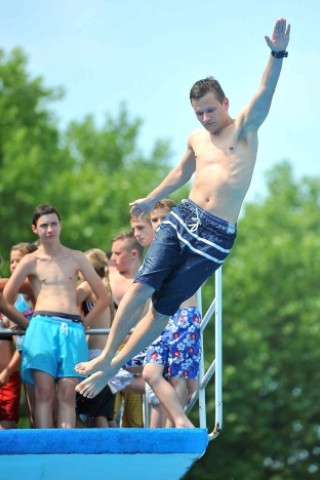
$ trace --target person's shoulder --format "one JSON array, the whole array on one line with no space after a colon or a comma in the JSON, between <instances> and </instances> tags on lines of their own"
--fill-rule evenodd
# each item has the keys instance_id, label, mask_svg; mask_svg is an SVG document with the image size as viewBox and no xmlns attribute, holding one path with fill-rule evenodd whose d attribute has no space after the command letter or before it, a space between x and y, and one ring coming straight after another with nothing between
<instances>
[{"instance_id":1,"label":"person's shoulder","mask_svg":"<svg viewBox=\"0 0 320 480\"><path fill-rule=\"evenodd\" d=\"M203 128L199 128L190 132L188 139L188 143L191 147L193 145L200 140L200 141L204 138L208 136L208 132Z\"/></svg>"},{"instance_id":2,"label":"person's shoulder","mask_svg":"<svg viewBox=\"0 0 320 480\"><path fill-rule=\"evenodd\" d=\"M252 135L257 136L257 134L260 124L255 121L255 115L252 115L251 110L251 105L250 103L240 110L237 115L234 123L235 127L235 131L237 134L239 139Z\"/></svg>"},{"instance_id":3,"label":"person's shoulder","mask_svg":"<svg viewBox=\"0 0 320 480\"><path fill-rule=\"evenodd\" d=\"M31 265L35 264L39 255L39 253L40 252L36 251L25 255L21 260L19 263L19 267L21 265L25 266L26 265Z\"/></svg>"},{"instance_id":4,"label":"person's shoulder","mask_svg":"<svg viewBox=\"0 0 320 480\"><path fill-rule=\"evenodd\" d=\"M191 139L198 138L202 136L206 133L205 129L201 128L199 128L192 130L189 134L189 140Z\"/></svg>"},{"instance_id":5,"label":"person's shoulder","mask_svg":"<svg viewBox=\"0 0 320 480\"><path fill-rule=\"evenodd\" d=\"M89 262L85 255L81 250L73 249L69 249L69 252L74 261L75 261L82 264L83 262L88 263L90 263Z\"/></svg>"},{"instance_id":6,"label":"person's shoulder","mask_svg":"<svg viewBox=\"0 0 320 480\"><path fill-rule=\"evenodd\" d=\"M65 252L70 254L71 255L75 257L85 257L84 252L78 249L74 249L67 247L63 247L65 248Z\"/></svg>"},{"instance_id":7,"label":"person's shoulder","mask_svg":"<svg viewBox=\"0 0 320 480\"><path fill-rule=\"evenodd\" d=\"M19 274L23 271L23 274L27 276L35 272L36 268L37 260L36 256L34 254L37 252L33 252L24 256L19 263L15 271Z\"/></svg>"}]
</instances>

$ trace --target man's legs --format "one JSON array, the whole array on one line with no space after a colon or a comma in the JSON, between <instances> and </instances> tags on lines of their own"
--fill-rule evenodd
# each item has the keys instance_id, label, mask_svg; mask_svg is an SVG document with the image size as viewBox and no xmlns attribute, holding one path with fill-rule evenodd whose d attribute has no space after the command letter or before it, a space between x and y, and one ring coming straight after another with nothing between
<instances>
[{"instance_id":1,"label":"man's legs","mask_svg":"<svg viewBox=\"0 0 320 480\"><path fill-rule=\"evenodd\" d=\"M176 392L177 395L180 400L181 404L185 407L188 401L188 400L187 379L178 377L169 377L168 380L169 382L173 387Z\"/></svg>"},{"instance_id":2,"label":"man's legs","mask_svg":"<svg viewBox=\"0 0 320 480\"><path fill-rule=\"evenodd\" d=\"M188 402L187 380L183 378L177 377L169 377L167 380L174 389L182 407L184 409ZM171 427L172 426L170 423L170 418L167 422L167 427Z\"/></svg>"},{"instance_id":3,"label":"man's legs","mask_svg":"<svg viewBox=\"0 0 320 480\"><path fill-rule=\"evenodd\" d=\"M46 373L38 370L34 370L35 388L36 405L35 412L35 428L53 428L53 409L55 396L55 392L56 386L53 377Z\"/></svg>"},{"instance_id":4,"label":"man's legs","mask_svg":"<svg viewBox=\"0 0 320 480\"><path fill-rule=\"evenodd\" d=\"M155 397L156 395L151 388L151 384L157 383L157 382L163 375L164 368L164 364L152 363L145 363L142 374L143 378ZM166 410L157 397L159 403L155 404L151 402L150 428L162 428L166 426L167 416L168 414Z\"/></svg>"},{"instance_id":5,"label":"man's legs","mask_svg":"<svg viewBox=\"0 0 320 480\"><path fill-rule=\"evenodd\" d=\"M191 379L187 379L187 390L188 398L187 403L191 400L194 394L199 388L199 379L189 378Z\"/></svg>"},{"instance_id":6,"label":"man's legs","mask_svg":"<svg viewBox=\"0 0 320 480\"><path fill-rule=\"evenodd\" d=\"M58 406L57 424L57 428L75 428L76 421L75 398L75 388L79 381L79 379L75 377L70 377L66 378L61 378L58 382L57 394Z\"/></svg>"},{"instance_id":7,"label":"man's legs","mask_svg":"<svg viewBox=\"0 0 320 480\"><path fill-rule=\"evenodd\" d=\"M87 397L92 398L98 394L106 384L127 361L150 345L160 334L168 321L168 317L157 312L151 307L146 315L140 321L135 328L128 341L117 355L111 360L108 352L108 357L102 357L98 366L94 368L95 373L80 383L76 388L78 392ZM126 299L127 306L121 309L121 319L118 315L118 321L115 328L122 328L122 334L113 336L114 341L120 344L132 326L136 324L136 320L138 313L135 309L136 304L134 295L132 302L126 294L121 303ZM130 319L131 314L135 316L135 322L130 321L130 326L127 330L123 328L123 323L125 326L126 318ZM86 366L86 363L79 364L76 368L79 373L83 373L82 365ZM112 353L115 347L112 344ZM115 325L113 322L112 330Z\"/></svg>"},{"instance_id":8,"label":"man's legs","mask_svg":"<svg viewBox=\"0 0 320 480\"><path fill-rule=\"evenodd\" d=\"M149 428L165 428L166 426L167 416L167 412L163 405L159 402L159 404L155 405L151 405L150 422Z\"/></svg>"},{"instance_id":9,"label":"man's legs","mask_svg":"<svg viewBox=\"0 0 320 480\"><path fill-rule=\"evenodd\" d=\"M112 360L124 340L129 332L138 322L142 316L147 302L155 289L145 284L135 283L130 288L121 301L118 308L104 349L100 355L88 362L80 362L75 368L77 372L83 375L88 375L100 370L109 368Z\"/></svg>"},{"instance_id":10,"label":"man's legs","mask_svg":"<svg viewBox=\"0 0 320 480\"><path fill-rule=\"evenodd\" d=\"M144 378L148 382L161 403L164 406L168 413L169 418L173 425L171 425L178 428L189 427L194 427L184 412L184 406L181 401L172 385L161 375L155 375L154 364L146 364L143 373Z\"/></svg>"}]
</instances>

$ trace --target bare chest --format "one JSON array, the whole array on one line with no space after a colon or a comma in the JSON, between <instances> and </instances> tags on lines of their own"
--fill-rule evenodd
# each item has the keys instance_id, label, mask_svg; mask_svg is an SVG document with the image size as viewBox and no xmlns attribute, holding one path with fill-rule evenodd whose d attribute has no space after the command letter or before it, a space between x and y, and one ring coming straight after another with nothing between
<instances>
[{"instance_id":1,"label":"bare chest","mask_svg":"<svg viewBox=\"0 0 320 480\"><path fill-rule=\"evenodd\" d=\"M206 132L200 137L196 138L193 146L196 160L196 170L198 175L211 177L214 176L222 181L233 182L241 182L251 177L254 166L256 154L255 149L252 149L245 140L239 140L233 131L219 137L213 138Z\"/></svg>"},{"instance_id":2,"label":"bare chest","mask_svg":"<svg viewBox=\"0 0 320 480\"><path fill-rule=\"evenodd\" d=\"M66 286L66 287L75 285L78 277L78 273L79 269L75 262L69 258L60 259L62 260L43 259L39 259L37 263L35 275L35 280L38 285L43 287L48 286Z\"/></svg>"}]
</instances>

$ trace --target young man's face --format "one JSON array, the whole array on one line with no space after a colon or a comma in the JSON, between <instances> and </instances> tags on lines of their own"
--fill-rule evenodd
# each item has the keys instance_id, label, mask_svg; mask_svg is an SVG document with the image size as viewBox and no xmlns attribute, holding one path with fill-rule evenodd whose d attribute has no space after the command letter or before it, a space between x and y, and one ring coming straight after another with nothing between
<instances>
[{"instance_id":1,"label":"young man's face","mask_svg":"<svg viewBox=\"0 0 320 480\"><path fill-rule=\"evenodd\" d=\"M137 251L128 249L125 241L120 239L113 242L112 247L112 252L111 259L112 263L117 269L121 273L127 272L131 268L133 261L135 261L137 255Z\"/></svg>"},{"instance_id":2,"label":"young man's face","mask_svg":"<svg viewBox=\"0 0 320 480\"><path fill-rule=\"evenodd\" d=\"M52 212L51 214L43 215L38 219L36 225L32 225L32 229L34 233L38 235L41 241L50 241L59 238L61 230L61 224L56 214Z\"/></svg>"},{"instance_id":3,"label":"young man's face","mask_svg":"<svg viewBox=\"0 0 320 480\"><path fill-rule=\"evenodd\" d=\"M194 111L198 119L205 129L212 133L218 133L226 126L229 119L228 113L229 103L228 99L226 97L222 104L217 100L213 92L209 92L199 99L193 99L192 104Z\"/></svg>"},{"instance_id":4,"label":"young man's face","mask_svg":"<svg viewBox=\"0 0 320 480\"><path fill-rule=\"evenodd\" d=\"M155 231L158 226L166 217L170 211L170 209L166 207L160 207L162 208L157 208L151 211L150 213L150 217L153 230Z\"/></svg>"},{"instance_id":5,"label":"young man's face","mask_svg":"<svg viewBox=\"0 0 320 480\"><path fill-rule=\"evenodd\" d=\"M133 234L136 239L142 246L146 246L150 245L153 239L154 235L154 231L152 226L149 221L147 221L142 218L133 218L130 223L133 230Z\"/></svg>"}]
</instances>

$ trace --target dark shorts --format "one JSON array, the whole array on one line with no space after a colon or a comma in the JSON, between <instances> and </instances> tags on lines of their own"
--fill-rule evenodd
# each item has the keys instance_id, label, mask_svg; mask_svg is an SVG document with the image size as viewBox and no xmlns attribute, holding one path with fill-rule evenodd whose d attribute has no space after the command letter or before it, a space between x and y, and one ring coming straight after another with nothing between
<instances>
[{"instance_id":1,"label":"dark shorts","mask_svg":"<svg viewBox=\"0 0 320 480\"><path fill-rule=\"evenodd\" d=\"M135 278L134 282L143 283L149 285L155 289L152 298L153 306L157 312L169 316L174 315L182 303L193 295L209 276L213 274L223 263L233 246L237 232L237 226L215 216L199 207L192 200L184 200L172 210L158 228L154 239L148 251L141 268Z\"/></svg>"},{"instance_id":2,"label":"dark shorts","mask_svg":"<svg viewBox=\"0 0 320 480\"><path fill-rule=\"evenodd\" d=\"M112 420L114 416L115 396L111 391L108 384L97 396L91 399L84 397L78 393L76 395L76 411L79 416L84 414L91 418L95 418L99 416L105 417L109 420Z\"/></svg>"}]
</instances>

